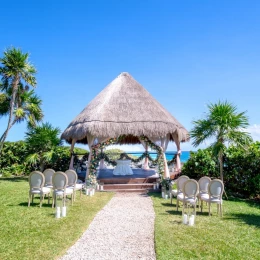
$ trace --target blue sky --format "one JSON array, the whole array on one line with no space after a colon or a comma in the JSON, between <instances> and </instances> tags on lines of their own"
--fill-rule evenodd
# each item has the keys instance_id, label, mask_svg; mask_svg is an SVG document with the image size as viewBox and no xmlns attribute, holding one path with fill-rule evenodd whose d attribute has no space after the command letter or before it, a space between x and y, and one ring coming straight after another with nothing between
<instances>
[{"instance_id":1,"label":"blue sky","mask_svg":"<svg viewBox=\"0 0 260 260\"><path fill-rule=\"evenodd\" d=\"M220 100L227 100L235 104L239 111L247 111L250 124L249 130L256 141L260 139L260 87L260 1L231 1L212 1L138 0L110 0L76 1L12 1L12 3L5 1L1 3L0 44L0 56L6 48L11 46L20 47L23 51L31 53L31 60L38 70L37 78L38 82L36 91L43 101L44 119L63 131L76 115L109 83L121 72L127 71L138 81L182 123L189 131L192 127L192 120L201 118L206 110L206 104ZM6 140L13 141L23 139L26 128L25 124L14 126ZM0 118L0 133L5 130L7 120ZM182 150L194 150L190 142L182 146ZM169 149L174 150L176 145L170 145Z\"/></svg>"}]
</instances>

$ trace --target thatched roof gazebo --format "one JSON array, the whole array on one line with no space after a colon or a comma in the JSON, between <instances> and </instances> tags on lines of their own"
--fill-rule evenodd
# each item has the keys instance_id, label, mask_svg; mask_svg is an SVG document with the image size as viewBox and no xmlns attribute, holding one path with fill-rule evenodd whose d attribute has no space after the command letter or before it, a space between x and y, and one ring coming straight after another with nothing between
<instances>
[{"instance_id":1,"label":"thatched roof gazebo","mask_svg":"<svg viewBox=\"0 0 260 260\"><path fill-rule=\"evenodd\" d=\"M166 152L169 140L176 143L178 154L180 154L180 142L184 142L189 140L189 136L188 132L156 99L128 73L124 72L115 79L93 99L73 121L69 125L65 130L61 137L71 144L71 152L73 150L75 143L79 143L88 144L90 149L90 157L91 155L91 146L96 142L102 142L109 138L116 138L121 136L120 143L131 144L142 143L139 137L143 135L149 137L153 142L157 142ZM180 159L177 155L177 167L180 167Z\"/></svg>"}]
</instances>

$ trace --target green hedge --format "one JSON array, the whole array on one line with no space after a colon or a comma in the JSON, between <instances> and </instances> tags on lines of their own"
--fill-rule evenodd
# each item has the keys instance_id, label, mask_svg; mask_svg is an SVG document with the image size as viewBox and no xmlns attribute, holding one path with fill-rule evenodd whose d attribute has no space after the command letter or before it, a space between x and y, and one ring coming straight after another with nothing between
<instances>
[{"instance_id":1,"label":"green hedge","mask_svg":"<svg viewBox=\"0 0 260 260\"><path fill-rule=\"evenodd\" d=\"M32 166L25 162L25 158L26 158L28 154L28 150L24 141L19 141L17 142L5 142L2 153L0 157L0 172L6 177L13 175L19 176L22 175L28 175L31 171L35 170L39 170L39 165ZM54 157L50 163L45 166L45 168L51 168L56 171L61 170L59 171L64 171L68 169L70 162L70 147L61 146L56 148ZM75 148L75 152L80 153L84 153L89 154L86 150L79 148ZM76 165L79 161L79 159L76 157L74 161Z\"/></svg>"},{"instance_id":2,"label":"green hedge","mask_svg":"<svg viewBox=\"0 0 260 260\"><path fill-rule=\"evenodd\" d=\"M236 147L232 147L228 148L225 152L224 161L224 177L225 189L235 194L244 196L249 197L255 197L260 195L260 142L254 143L246 150ZM212 153L210 148L202 150L198 150L197 152L191 152L190 158L184 165L181 173L197 180L203 176L208 176L212 178L219 178L219 169L217 160L213 158Z\"/></svg>"}]
</instances>

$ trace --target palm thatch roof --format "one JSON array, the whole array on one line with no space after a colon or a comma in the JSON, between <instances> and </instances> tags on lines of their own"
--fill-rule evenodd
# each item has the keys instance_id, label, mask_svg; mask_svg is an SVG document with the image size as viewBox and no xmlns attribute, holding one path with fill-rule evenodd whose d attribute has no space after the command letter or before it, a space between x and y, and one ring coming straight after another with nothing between
<instances>
[{"instance_id":1,"label":"palm thatch roof","mask_svg":"<svg viewBox=\"0 0 260 260\"><path fill-rule=\"evenodd\" d=\"M115 79L92 100L84 109L69 125L63 133L61 137L71 144L72 139L76 139L80 143L87 143L87 133L97 137L113 137L126 136L122 143L139 143L138 136L145 135L152 138L159 138L170 134L177 133L180 141L184 142L189 139L188 131L142 86L128 73L124 72Z\"/></svg>"}]
</instances>

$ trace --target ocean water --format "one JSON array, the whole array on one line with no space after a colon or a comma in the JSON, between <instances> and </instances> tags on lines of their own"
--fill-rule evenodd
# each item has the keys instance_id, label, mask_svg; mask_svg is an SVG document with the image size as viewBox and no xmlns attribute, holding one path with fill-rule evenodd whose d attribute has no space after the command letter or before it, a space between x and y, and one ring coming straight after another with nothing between
<instances>
[{"instance_id":1,"label":"ocean water","mask_svg":"<svg viewBox=\"0 0 260 260\"><path fill-rule=\"evenodd\" d=\"M181 156L181 162L183 162L183 163L187 161L188 160L190 156L190 152L188 151L182 151ZM176 153L176 151L166 151L165 155L167 160L171 160ZM133 155L137 157L139 157L143 154L139 152L127 152L127 154L129 154ZM150 156L154 159L157 157L157 153L150 152Z\"/></svg>"}]
</instances>

